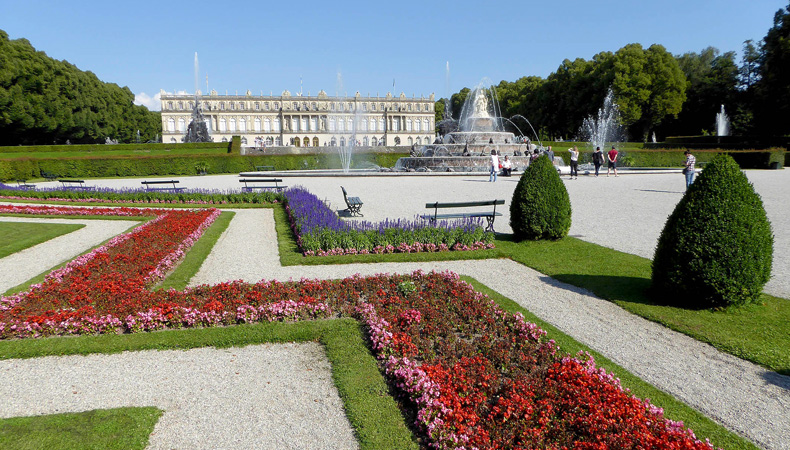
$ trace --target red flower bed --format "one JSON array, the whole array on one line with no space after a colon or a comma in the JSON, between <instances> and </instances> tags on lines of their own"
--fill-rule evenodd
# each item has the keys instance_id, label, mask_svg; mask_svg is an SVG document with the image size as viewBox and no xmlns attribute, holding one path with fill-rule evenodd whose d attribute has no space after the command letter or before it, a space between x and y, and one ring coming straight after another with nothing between
<instances>
[{"instance_id":1,"label":"red flower bed","mask_svg":"<svg viewBox=\"0 0 790 450\"><path fill-rule=\"evenodd\" d=\"M411 409L425 444L437 449L470 449L711 449L680 424L665 419L660 409L629 394L615 378L595 366L591 358L563 356L541 328L524 321L520 314L508 314L453 273L416 273L406 276L353 277L338 281L262 282L255 284L231 282L176 291L149 291L152 284L161 277L219 212L210 210L198 211L145 210L159 217L49 275L46 281L27 292L0 300L0 338L77 333L135 332L170 327L225 325L266 320L292 320L343 315L358 317L365 324L370 344L388 379L401 394L404 406Z\"/></svg>"}]
</instances>

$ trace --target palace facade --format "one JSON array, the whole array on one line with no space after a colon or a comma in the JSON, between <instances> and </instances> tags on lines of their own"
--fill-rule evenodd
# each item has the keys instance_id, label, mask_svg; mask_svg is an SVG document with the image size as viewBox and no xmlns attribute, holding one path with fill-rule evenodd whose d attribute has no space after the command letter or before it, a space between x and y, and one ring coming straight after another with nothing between
<instances>
[{"instance_id":1,"label":"palace facade","mask_svg":"<svg viewBox=\"0 0 790 450\"><path fill-rule=\"evenodd\" d=\"M316 96L293 95L287 90L279 96L254 96L249 91L244 95L219 95L213 89L209 95L171 94L161 91L163 142L182 142L192 117L195 99L199 101L210 134L215 142L228 142L234 134L241 137L242 145L248 147L283 146L309 147L346 145L355 140L355 144L365 146L405 146L431 144L435 135L434 95L408 98L402 93L396 98L389 93L383 97L361 96L358 91L353 97L330 97L323 90Z\"/></svg>"}]
</instances>

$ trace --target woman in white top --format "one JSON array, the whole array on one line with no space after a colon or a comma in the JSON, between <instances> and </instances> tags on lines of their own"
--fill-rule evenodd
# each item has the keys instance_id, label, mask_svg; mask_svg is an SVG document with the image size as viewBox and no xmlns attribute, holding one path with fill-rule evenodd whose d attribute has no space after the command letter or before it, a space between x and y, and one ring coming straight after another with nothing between
<instances>
[{"instance_id":1,"label":"woman in white top","mask_svg":"<svg viewBox=\"0 0 790 450\"><path fill-rule=\"evenodd\" d=\"M491 150L491 162L489 182L496 182L498 172L499 168L499 161L498 156L495 150Z\"/></svg>"},{"instance_id":2,"label":"woman in white top","mask_svg":"<svg viewBox=\"0 0 790 450\"><path fill-rule=\"evenodd\" d=\"M502 163L502 172L503 176L509 177L511 176L512 166L512 162L510 161L508 156L506 154Z\"/></svg>"},{"instance_id":3,"label":"woman in white top","mask_svg":"<svg viewBox=\"0 0 790 450\"><path fill-rule=\"evenodd\" d=\"M570 179L578 178L578 158L579 154L578 149L574 146L569 149L570 155Z\"/></svg>"}]
</instances>

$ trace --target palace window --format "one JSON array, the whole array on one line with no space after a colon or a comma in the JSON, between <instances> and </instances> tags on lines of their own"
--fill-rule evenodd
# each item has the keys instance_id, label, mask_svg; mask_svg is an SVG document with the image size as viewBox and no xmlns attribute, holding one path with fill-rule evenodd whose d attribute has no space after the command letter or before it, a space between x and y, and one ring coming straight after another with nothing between
<instances>
[{"instance_id":1,"label":"palace window","mask_svg":"<svg viewBox=\"0 0 790 450\"><path fill-rule=\"evenodd\" d=\"M410 104L412 103L408 104L408 111L412 111L412 104Z\"/></svg>"},{"instance_id":2,"label":"palace window","mask_svg":"<svg viewBox=\"0 0 790 450\"><path fill-rule=\"evenodd\" d=\"M224 112L225 108L225 102L221 102L220 105L220 110L223 110Z\"/></svg>"},{"instance_id":3,"label":"palace window","mask_svg":"<svg viewBox=\"0 0 790 450\"><path fill-rule=\"evenodd\" d=\"M367 119L362 119L360 123L360 131L367 131L368 123Z\"/></svg>"},{"instance_id":4,"label":"palace window","mask_svg":"<svg viewBox=\"0 0 790 450\"><path fill-rule=\"evenodd\" d=\"M393 117L392 123L393 129L393 131L400 131L401 124L400 123L400 118L398 117Z\"/></svg>"},{"instance_id":5,"label":"palace window","mask_svg":"<svg viewBox=\"0 0 790 450\"><path fill-rule=\"evenodd\" d=\"M369 139L366 135L363 139L363 146L368 146L369 144Z\"/></svg>"},{"instance_id":6,"label":"palace window","mask_svg":"<svg viewBox=\"0 0 790 450\"><path fill-rule=\"evenodd\" d=\"M293 102L292 105L292 109L294 110L298 110L298 104L297 102Z\"/></svg>"},{"instance_id":7,"label":"palace window","mask_svg":"<svg viewBox=\"0 0 790 450\"><path fill-rule=\"evenodd\" d=\"M189 103L189 108L190 110L194 109L194 104L191 100Z\"/></svg>"},{"instance_id":8,"label":"palace window","mask_svg":"<svg viewBox=\"0 0 790 450\"><path fill-rule=\"evenodd\" d=\"M279 118L275 118L273 121L273 131L276 132L280 132L281 130L281 123Z\"/></svg>"},{"instance_id":9,"label":"palace window","mask_svg":"<svg viewBox=\"0 0 790 450\"><path fill-rule=\"evenodd\" d=\"M414 138L410 137L408 139L408 144L409 146L413 145L413 139Z\"/></svg>"},{"instance_id":10,"label":"palace window","mask_svg":"<svg viewBox=\"0 0 790 450\"><path fill-rule=\"evenodd\" d=\"M385 105L384 103L380 103L380 110L383 111L385 110Z\"/></svg>"},{"instance_id":11,"label":"palace window","mask_svg":"<svg viewBox=\"0 0 790 450\"><path fill-rule=\"evenodd\" d=\"M417 137L416 141L416 145L421 145L422 143L421 137Z\"/></svg>"},{"instance_id":12,"label":"palace window","mask_svg":"<svg viewBox=\"0 0 790 450\"><path fill-rule=\"evenodd\" d=\"M246 126L246 119L242 118L239 122L239 131L241 132L245 132L247 131Z\"/></svg>"},{"instance_id":13,"label":"palace window","mask_svg":"<svg viewBox=\"0 0 790 450\"><path fill-rule=\"evenodd\" d=\"M168 119L168 123L167 128L169 132L174 132L175 130L175 121L173 118L169 118L171 119Z\"/></svg>"},{"instance_id":14,"label":"palace window","mask_svg":"<svg viewBox=\"0 0 790 450\"><path fill-rule=\"evenodd\" d=\"M339 109L340 111L344 111L345 105L345 104L341 102L339 105Z\"/></svg>"},{"instance_id":15,"label":"palace window","mask_svg":"<svg viewBox=\"0 0 790 450\"><path fill-rule=\"evenodd\" d=\"M369 124L369 131L376 131L376 120L375 118L371 118Z\"/></svg>"},{"instance_id":16,"label":"palace window","mask_svg":"<svg viewBox=\"0 0 790 450\"><path fill-rule=\"evenodd\" d=\"M236 104L235 102L231 102L230 104L230 108L231 110L235 110L236 108Z\"/></svg>"},{"instance_id":17,"label":"palace window","mask_svg":"<svg viewBox=\"0 0 790 450\"><path fill-rule=\"evenodd\" d=\"M336 122L335 118L330 118L329 121L329 131L335 131L336 129Z\"/></svg>"},{"instance_id":18,"label":"palace window","mask_svg":"<svg viewBox=\"0 0 790 450\"><path fill-rule=\"evenodd\" d=\"M240 102L239 104L239 108L240 110L244 110L245 108L245 104L244 102Z\"/></svg>"},{"instance_id":19,"label":"palace window","mask_svg":"<svg viewBox=\"0 0 790 450\"><path fill-rule=\"evenodd\" d=\"M222 118L221 120L220 118L219 126L220 132L224 133L227 130L226 119Z\"/></svg>"},{"instance_id":20,"label":"palace window","mask_svg":"<svg viewBox=\"0 0 790 450\"><path fill-rule=\"evenodd\" d=\"M167 104L167 109L172 110L173 108L173 102L171 101L170 100Z\"/></svg>"},{"instance_id":21,"label":"palace window","mask_svg":"<svg viewBox=\"0 0 790 450\"><path fill-rule=\"evenodd\" d=\"M379 118L378 123L378 131L385 131L385 125L384 118Z\"/></svg>"},{"instance_id":22,"label":"palace window","mask_svg":"<svg viewBox=\"0 0 790 450\"><path fill-rule=\"evenodd\" d=\"M282 146L282 140L280 136L277 136L275 139L275 146Z\"/></svg>"},{"instance_id":23,"label":"palace window","mask_svg":"<svg viewBox=\"0 0 790 450\"><path fill-rule=\"evenodd\" d=\"M179 110L183 110L184 106L183 108L183 102L179 101L178 104L178 108Z\"/></svg>"},{"instance_id":24,"label":"palace window","mask_svg":"<svg viewBox=\"0 0 790 450\"><path fill-rule=\"evenodd\" d=\"M348 117L347 122L347 130L353 132L354 130L354 124L352 119Z\"/></svg>"},{"instance_id":25,"label":"palace window","mask_svg":"<svg viewBox=\"0 0 790 450\"><path fill-rule=\"evenodd\" d=\"M255 102L254 107L256 111L260 110L260 104L259 102Z\"/></svg>"},{"instance_id":26,"label":"palace window","mask_svg":"<svg viewBox=\"0 0 790 450\"><path fill-rule=\"evenodd\" d=\"M306 117L302 117L301 120L301 128L299 128L303 131L308 131L308 121Z\"/></svg>"},{"instance_id":27,"label":"palace window","mask_svg":"<svg viewBox=\"0 0 790 450\"><path fill-rule=\"evenodd\" d=\"M235 132L236 130L236 122L235 118L231 118L229 122L229 131L231 132Z\"/></svg>"},{"instance_id":28,"label":"palace window","mask_svg":"<svg viewBox=\"0 0 790 450\"><path fill-rule=\"evenodd\" d=\"M270 110L270 106L269 102L265 102L264 104L264 108L267 112L268 111Z\"/></svg>"},{"instance_id":29,"label":"palace window","mask_svg":"<svg viewBox=\"0 0 790 450\"><path fill-rule=\"evenodd\" d=\"M371 110L374 111L376 110L376 105L375 103L371 103Z\"/></svg>"},{"instance_id":30,"label":"palace window","mask_svg":"<svg viewBox=\"0 0 790 450\"><path fill-rule=\"evenodd\" d=\"M338 121L338 127L337 131L341 131L339 132L345 131L345 123L344 119L340 118Z\"/></svg>"},{"instance_id":31,"label":"palace window","mask_svg":"<svg viewBox=\"0 0 790 450\"><path fill-rule=\"evenodd\" d=\"M181 132L185 132L186 130L186 124L184 119L183 118L179 118L178 123L178 131Z\"/></svg>"},{"instance_id":32,"label":"palace window","mask_svg":"<svg viewBox=\"0 0 790 450\"><path fill-rule=\"evenodd\" d=\"M260 118L255 118L254 121L254 131L259 132L261 131L261 122Z\"/></svg>"},{"instance_id":33,"label":"palace window","mask_svg":"<svg viewBox=\"0 0 790 450\"><path fill-rule=\"evenodd\" d=\"M423 127L424 131L428 131L430 130L429 125L428 119L423 119Z\"/></svg>"},{"instance_id":34,"label":"palace window","mask_svg":"<svg viewBox=\"0 0 790 450\"><path fill-rule=\"evenodd\" d=\"M270 146L272 145L274 141L272 137L270 136L265 139L265 145Z\"/></svg>"},{"instance_id":35,"label":"palace window","mask_svg":"<svg viewBox=\"0 0 790 450\"><path fill-rule=\"evenodd\" d=\"M421 121L418 119L417 118L414 122L415 127L415 131L417 131L417 132L421 131Z\"/></svg>"},{"instance_id":36,"label":"palace window","mask_svg":"<svg viewBox=\"0 0 790 450\"><path fill-rule=\"evenodd\" d=\"M412 121L411 119L407 119L406 122L406 131L412 132Z\"/></svg>"},{"instance_id":37,"label":"palace window","mask_svg":"<svg viewBox=\"0 0 790 450\"><path fill-rule=\"evenodd\" d=\"M274 105L274 109L277 110L280 108L279 102L275 102Z\"/></svg>"},{"instance_id":38,"label":"palace window","mask_svg":"<svg viewBox=\"0 0 790 450\"><path fill-rule=\"evenodd\" d=\"M425 104L424 112L425 110L426 112L429 111L429 104Z\"/></svg>"},{"instance_id":39,"label":"palace window","mask_svg":"<svg viewBox=\"0 0 790 450\"><path fill-rule=\"evenodd\" d=\"M291 122L291 131L295 132L298 131L299 131L299 121L297 117L292 117Z\"/></svg>"},{"instance_id":40,"label":"palace window","mask_svg":"<svg viewBox=\"0 0 790 450\"><path fill-rule=\"evenodd\" d=\"M313 131L317 131L318 129L317 122L317 118L315 117L311 117L310 120L310 130Z\"/></svg>"},{"instance_id":41,"label":"palace window","mask_svg":"<svg viewBox=\"0 0 790 450\"><path fill-rule=\"evenodd\" d=\"M363 103L362 106L362 111L367 111L367 103Z\"/></svg>"},{"instance_id":42,"label":"palace window","mask_svg":"<svg viewBox=\"0 0 790 450\"><path fill-rule=\"evenodd\" d=\"M345 139L346 138L342 137L340 139L340 145L341 147L345 147L346 143Z\"/></svg>"},{"instance_id":43,"label":"palace window","mask_svg":"<svg viewBox=\"0 0 790 450\"><path fill-rule=\"evenodd\" d=\"M318 137L314 137L313 140L313 145L314 147L318 147L320 145Z\"/></svg>"},{"instance_id":44,"label":"palace window","mask_svg":"<svg viewBox=\"0 0 790 450\"><path fill-rule=\"evenodd\" d=\"M264 119L264 129L263 131L267 133L271 131L271 122L269 118L265 118L267 119Z\"/></svg>"},{"instance_id":45,"label":"palace window","mask_svg":"<svg viewBox=\"0 0 790 450\"><path fill-rule=\"evenodd\" d=\"M338 145L337 144L337 141L335 137L332 137L331 140L331 144L329 145L334 146Z\"/></svg>"},{"instance_id":46,"label":"palace window","mask_svg":"<svg viewBox=\"0 0 790 450\"><path fill-rule=\"evenodd\" d=\"M317 106L316 102L312 102L311 104L311 108L312 110L316 110L318 109Z\"/></svg>"}]
</instances>

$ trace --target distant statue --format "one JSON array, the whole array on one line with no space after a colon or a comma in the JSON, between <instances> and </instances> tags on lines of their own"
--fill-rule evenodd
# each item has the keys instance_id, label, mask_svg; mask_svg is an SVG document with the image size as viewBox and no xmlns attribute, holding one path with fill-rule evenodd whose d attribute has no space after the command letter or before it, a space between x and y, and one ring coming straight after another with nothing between
<instances>
[{"instance_id":1,"label":"distant statue","mask_svg":"<svg viewBox=\"0 0 790 450\"><path fill-rule=\"evenodd\" d=\"M115 140L111 139L108 135L105 140L105 145L113 145L118 144L117 140Z\"/></svg>"},{"instance_id":2,"label":"distant statue","mask_svg":"<svg viewBox=\"0 0 790 450\"><path fill-rule=\"evenodd\" d=\"M196 100L192 115L192 119L187 128L187 132L183 140L183 141L188 143L207 142L211 142L214 140L210 137L206 121L201 111L196 96Z\"/></svg>"},{"instance_id":3,"label":"distant statue","mask_svg":"<svg viewBox=\"0 0 790 450\"><path fill-rule=\"evenodd\" d=\"M482 92L478 92L475 98L474 109L473 117L489 117L488 106L488 101L486 97Z\"/></svg>"}]
</instances>

